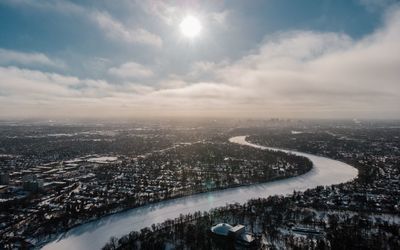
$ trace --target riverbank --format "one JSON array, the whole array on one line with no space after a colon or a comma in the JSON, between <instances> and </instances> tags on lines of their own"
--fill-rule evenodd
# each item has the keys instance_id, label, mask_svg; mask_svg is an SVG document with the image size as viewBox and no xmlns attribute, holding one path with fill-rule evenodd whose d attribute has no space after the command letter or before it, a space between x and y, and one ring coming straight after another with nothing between
<instances>
[{"instance_id":1,"label":"riverbank","mask_svg":"<svg viewBox=\"0 0 400 250\"><path fill-rule=\"evenodd\" d=\"M108 209L101 209L84 213L77 219L71 217L69 220L57 227L52 227L55 229L52 234L48 234L44 237L33 237L35 246L39 247L51 241L62 239L64 234L72 229L99 219L136 208L186 196L211 192L269 182L285 179L301 175L309 171L312 167L312 162L306 158L279 152L268 152L227 142L225 142L222 147L216 143L218 150L207 147L208 152L202 152L202 155L206 155L210 151L214 153L211 159L214 163L207 163L214 168L221 169L214 172L219 178L215 178L211 175L207 176L201 175L206 178L202 179L203 186L195 185L188 189L170 196L155 196L145 202L135 203L117 203L113 206L109 205ZM214 180L228 180L226 176L230 177L230 181L220 182L216 185ZM231 148L235 148L236 152L232 151ZM204 163L210 160L204 159ZM216 154L219 158L214 158ZM235 173L232 169L236 169ZM181 159L177 157L174 159Z\"/></svg>"},{"instance_id":2,"label":"riverbank","mask_svg":"<svg viewBox=\"0 0 400 250\"><path fill-rule=\"evenodd\" d=\"M298 152L286 151L291 153L309 158L314 163L314 168L306 174L288 179L242 187L235 188L207 193L199 194L140 207L116 214L88 223L82 225L71 230L65 234L63 238L45 245L43 249L69 249L73 248L80 249L99 249L106 243L111 236L119 237L131 231L138 230L156 223L160 223L168 219L179 217L180 214L192 213L198 211L205 211L231 203L243 203L252 198L266 197L276 194L291 194L294 190L303 191L307 189L322 185L331 185L349 181L357 176L357 170L345 163L326 158ZM230 138L231 142L264 149L280 150L273 148L269 148L249 143L245 141L245 136Z\"/></svg>"}]
</instances>

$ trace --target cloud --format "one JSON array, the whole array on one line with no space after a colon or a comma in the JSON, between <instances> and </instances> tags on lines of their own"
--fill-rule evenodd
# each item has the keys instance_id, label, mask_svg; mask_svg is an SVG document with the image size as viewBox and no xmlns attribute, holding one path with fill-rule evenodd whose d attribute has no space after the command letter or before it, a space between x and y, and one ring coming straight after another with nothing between
<instances>
[{"instance_id":1,"label":"cloud","mask_svg":"<svg viewBox=\"0 0 400 250\"><path fill-rule=\"evenodd\" d=\"M396 53L400 48L400 10L391 12L387 18L385 26L363 39L356 41L343 34L333 33L323 33L307 31L299 31L280 34L265 42L258 51L230 65L215 70L220 82L227 83L245 89L253 90L253 101L263 104L266 110L271 114L278 114L292 116L352 117L356 116L377 117L388 116L399 117L400 95L400 76L399 72L400 64L400 58ZM295 110L301 110L302 113L296 113Z\"/></svg>"},{"instance_id":2,"label":"cloud","mask_svg":"<svg viewBox=\"0 0 400 250\"><path fill-rule=\"evenodd\" d=\"M372 11L381 10L388 7L389 6L395 4L397 0L358 0L359 3L364 6L367 10Z\"/></svg>"},{"instance_id":3,"label":"cloud","mask_svg":"<svg viewBox=\"0 0 400 250\"><path fill-rule=\"evenodd\" d=\"M26 118L37 117L59 117L63 118L70 117L74 118L79 117L125 117L133 113L137 114L145 111L148 104L153 102L152 98L146 99L147 94L154 92L154 88L136 83L126 82L122 84L111 84L105 80L83 79L77 77L26 69L15 67L0 67L0 113L2 118L6 117L10 118L21 117Z\"/></svg>"},{"instance_id":4,"label":"cloud","mask_svg":"<svg viewBox=\"0 0 400 250\"><path fill-rule=\"evenodd\" d=\"M159 89L177 89L182 88L188 85L188 84L181 76L171 75L166 79L165 80L161 80L158 84Z\"/></svg>"},{"instance_id":5,"label":"cloud","mask_svg":"<svg viewBox=\"0 0 400 250\"><path fill-rule=\"evenodd\" d=\"M154 74L152 70L138 63L134 62L127 62L117 67L109 68L108 73L114 76L116 76L120 78L145 78L152 77Z\"/></svg>"},{"instance_id":6,"label":"cloud","mask_svg":"<svg viewBox=\"0 0 400 250\"><path fill-rule=\"evenodd\" d=\"M203 112L211 114L217 113L227 115L237 114L254 116L265 115L270 116L331 118L335 117L348 118L358 117L373 118L400 118L400 92L400 58L396 52L400 50L400 13L399 9L392 9L386 17L385 25L371 34L359 40L354 40L345 34L329 32L293 31L278 34L265 40L257 50L237 61L220 63L200 62L194 63L190 75L200 77L205 73L215 75L211 83L197 82L188 83L176 88L160 90L153 94L160 99L169 99L171 103L184 103L186 110L189 106L198 109L202 107Z\"/></svg>"},{"instance_id":7,"label":"cloud","mask_svg":"<svg viewBox=\"0 0 400 250\"><path fill-rule=\"evenodd\" d=\"M62 62L63 61L50 59L49 57L42 53L33 52L31 53L22 52L11 50L1 49L0 47L0 64L3 65L11 65L15 64L29 66L35 66L37 65L54 67L59 68L64 68L65 66L66 65Z\"/></svg>"},{"instance_id":8,"label":"cloud","mask_svg":"<svg viewBox=\"0 0 400 250\"><path fill-rule=\"evenodd\" d=\"M243 98L245 94L242 89L235 86L228 85L217 83L205 83L201 82L201 83L192 84L184 87L169 89L163 89L158 91L152 94L158 96L172 98L195 99L209 99L217 101L221 101L228 100L234 98Z\"/></svg>"},{"instance_id":9,"label":"cloud","mask_svg":"<svg viewBox=\"0 0 400 250\"><path fill-rule=\"evenodd\" d=\"M107 12L102 12L96 11L90 14L93 21L98 24L98 25L106 34L110 38L117 41L121 41L131 43L137 43L149 45L154 46L160 48L162 45L162 40L159 36L152 33L143 28L138 28L134 29L126 27L125 25L111 17Z\"/></svg>"},{"instance_id":10,"label":"cloud","mask_svg":"<svg viewBox=\"0 0 400 250\"><path fill-rule=\"evenodd\" d=\"M104 32L106 36L115 41L122 42L143 44L153 46L158 48L162 46L162 41L161 37L148 31L142 27L138 27L134 28L128 27L113 17L107 12L89 8L70 2L61 0L55 1L46 1L24 0L6 0L5 3L15 6L22 6L34 8L45 11L52 11L64 14L72 14L83 18L87 18L96 25Z\"/></svg>"},{"instance_id":11,"label":"cloud","mask_svg":"<svg viewBox=\"0 0 400 250\"><path fill-rule=\"evenodd\" d=\"M216 12L211 12L209 15L211 19L222 25L224 25L226 24L226 20L230 14L232 12L228 10L222 10L224 11Z\"/></svg>"},{"instance_id":12,"label":"cloud","mask_svg":"<svg viewBox=\"0 0 400 250\"><path fill-rule=\"evenodd\" d=\"M79 95L78 86L84 83L81 80L75 77L68 76L52 73L48 73L35 70L22 69L17 67L0 67L0 89L2 90L3 94L10 97L10 99L14 97L19 97L28 99L41 96L40 97L44 99L53 99L56 97L68 97L76 95Z\"/></svg>"},{"instance_id":13,"label":"cloud","mask_svg":"<svg viewBox=\"0 0 400 250\"><path fill-rule=\"evenodd\" d=\"M137 1L137 4L147 13L153 16L155 16L161 19L164 23L168 25L172 25L174 22L175 24L179 17L180 19L182 14L178 15L179 11L180 13L180 9L178 6L170 4L166 1Z\"/></svg>"},{"instance_id":14,"label":"cloud","mask_svg":"<svg viewBox=\"0 0 400 250\"><path fill-rule=\"evenodd\" d=\"M213 1L200 3L195 1L190 1L183 3L177 4L176 1L136 1L136 4L142 8L146 13L159 19L165 24L170 26L175 25L181 22L184 17L190 14L196 16L206 23L214 25L219 25L226 28L227 20L232 11L224 9L220 10L215 10L215 7L219 5L217 2ZM206 5L209 8L205 8Z\"/></svg>"},{"instance_id":15,"label":"cloud","mask_svg":"<svg viewBox=\"0 0 400 250\"><path fill-rule=\"evenodd\" d=\"M0 67L0 111L2 115L33 112L38 115L66 114L88 116L128 116L187 115L255 117L277 116L282 117L315 118L400 118L400 58L398 54L400 47L400 9L394 8L388 12L383 26L364 38L356 40L343 33L304 31L291 31L270 36L257 48L239 60L227 62L199 62L194 64L189 76L171 75L165 79L158 79L151 70L135 62L131 62L109 69L109 73L120 78L121 82L112 84L104 80L80 78L13 67ZM139 80L144 77L152 77L153 86L146 86ZM202 80L205 73L210 79ZM132 83L130 78L139 78Z\"/></svg>"},{"instance_id":16,"label":"cloud","mask_svg":"<svg viewBox=\"0 0 400 250\"><path fill-rule=\"evenodd\" d=\"M62 13L73 13L75 14L84 12L84 8L80 6L71 2L62 0L52 1L47 1L25 0L3 0L3 3L6 4L19 7L20 6L25 7L27 6L31 8L34 8L46 11L48 10L55 11Z\"/></svg>"}]
</instances>

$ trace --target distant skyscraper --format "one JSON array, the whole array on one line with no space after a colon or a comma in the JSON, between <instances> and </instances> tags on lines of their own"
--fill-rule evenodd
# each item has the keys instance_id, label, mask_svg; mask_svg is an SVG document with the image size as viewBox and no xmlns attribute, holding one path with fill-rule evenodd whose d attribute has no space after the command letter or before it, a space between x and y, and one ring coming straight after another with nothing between
<instances>
[{"instance_id":1,"label":"distant skyscraper","mask_svg":"<svg viewBox=\"0 0 400 250\"><path fill-rule=\"evenodd\" d=\"M38 192L43 186L43 181L38 179L37 178L36 176L32 175L26 175L28 176L24 176L23 181L23 189L27 191L34 192Z\"/></svg>"},{"instance_id":2,"label":"distant skyscraper","mask_svg":"<svg viewBox=\"0 0 400 250\"><path fill-rule=\"evenodd\" d=\"M0 185L8 185L9 183L9 173L7 172L3 172L1 173L0 174Z\"/></svg>"}]
</instances>

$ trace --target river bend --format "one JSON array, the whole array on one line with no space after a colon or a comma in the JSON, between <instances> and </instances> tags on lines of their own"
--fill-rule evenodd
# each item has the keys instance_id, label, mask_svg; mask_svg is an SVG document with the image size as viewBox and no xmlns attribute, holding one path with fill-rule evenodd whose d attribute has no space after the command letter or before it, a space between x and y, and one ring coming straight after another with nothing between
<instances>
[{"instance_id":1,"label":"river bend","mask_svg":"<svg viewBox=\"0 0 400 250\"><path fill-rule=\"evenodd\" d=\"M76 227L63 234L53 241L44 246L43 249L49 250L92 249L99 249L105 245L111 236L120 237L127 234L132 231L137 231L141 229L166 220L175 218L182 214L193 213L197 211L205 211L232 203L243 203L253 198L265 198L272 195L284 195L293 193L294 190L301 191L321 185L332 185L350 181L354 179L358 173L357 169L343 162L323 157L305 153L262 146L247 142L245 136L230 137L230 142L266 150L282 151L306 157L312 161L314 167L308 172L299 176L266 183L233 188L217 191L193 195L185 197L163 201L153 204L143 206L107 216L99 219Z\"/></svg>"}]
</instances>

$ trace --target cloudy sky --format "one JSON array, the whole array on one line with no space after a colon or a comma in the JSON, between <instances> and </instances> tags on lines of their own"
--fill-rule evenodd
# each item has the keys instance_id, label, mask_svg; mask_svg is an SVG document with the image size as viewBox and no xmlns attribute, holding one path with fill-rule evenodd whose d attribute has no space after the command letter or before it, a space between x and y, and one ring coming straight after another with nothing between
<instances>
[{"instance_id":1,"label":"cloudy sky","mask_svg":"<svg viewBox=\"0 0 400 250\"><path fill-rule=\"evenodd\" d=\"M102 118L198 116L213 117L242 117L265 118L271 117L304 118L400 118L400 6L397 0L248 0L188 0L184 1L104 0L0 0L0 118ZM182 29L182 21L189 16L195 18L201 25L199 34L189 38Z\"/></svg>"}]
</instances>

